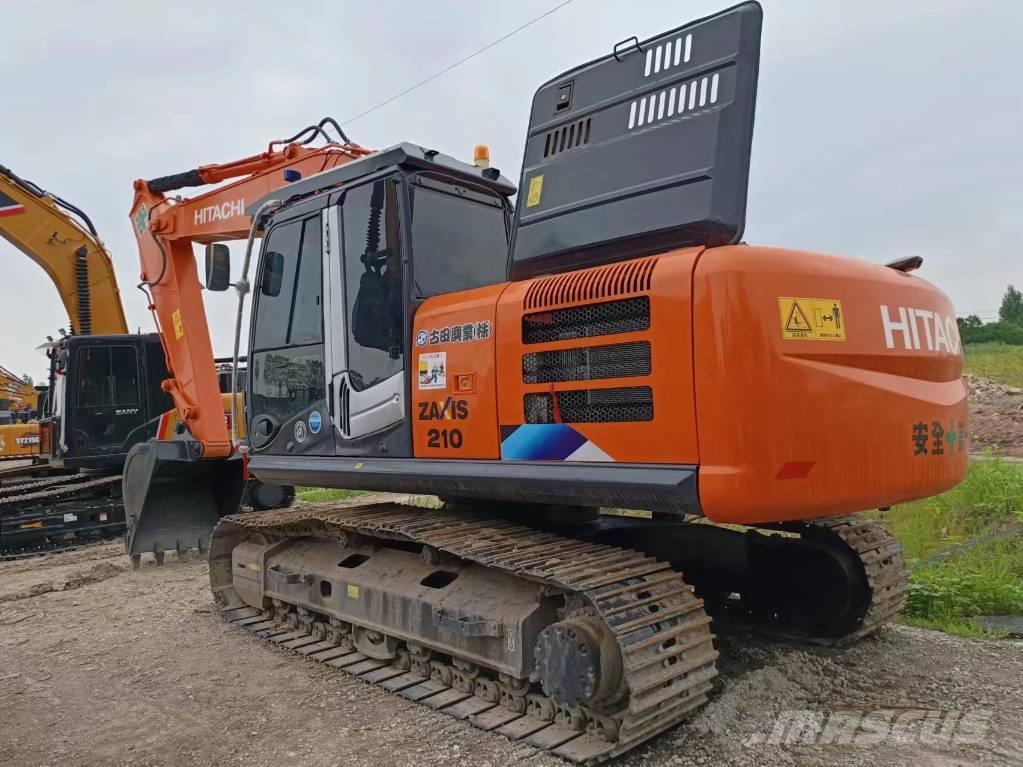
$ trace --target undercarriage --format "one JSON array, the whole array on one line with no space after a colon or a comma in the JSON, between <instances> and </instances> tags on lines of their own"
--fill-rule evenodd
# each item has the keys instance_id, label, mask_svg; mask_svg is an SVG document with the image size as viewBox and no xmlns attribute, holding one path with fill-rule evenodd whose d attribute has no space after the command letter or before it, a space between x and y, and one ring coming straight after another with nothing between
<instances>
[{"instance_id":1,"label":"undercarriage","mask_svg":"<svg viewBox=\"0 0 1023 767\"><path fill-rule=\"evenodd\" d=\"M620 754L687 718L708 700L717 671L711 622L740 620L774 633L832 645L853 641L877 629L901 609L907 577L899 544L874 521L856 516L785 525L783 529L739 531L703 523L611 517L571 510L462 506L428 509L392 503L357 503L229 516L218 525L210 546L211 588L227 620L279 645L452 716L579 763L592 763Z\"/></svg>"},{"instance_id":2,"label":"undercarriage","mask_svg":"<svg viewBox=\"0 0 1023 767\"><path fill-rule=\"evenodd\" d=\"M121 475L52 469L44 466L14 467L0 474L0 560L24 558L73 549L81 546L121 538L127 529ZM290 506L295 496L294 487L266 484L253 479L246 484L242 505L259 511ZM152 551L159 564L164 562L164 551L160 549ZM134 567L138 567L141 555L135 554L130 558ZM205 537L196 540L201 546Z\"/></svg>"},{"instance_id":3,"label":"undercarriage","mask_svg":"<svg viewBox=\"0 0 1023 767\"><path fill-rule=\"evenodd\" d=\"M0 486L0 559L22 558L75 548L79 546L117 537L124 531L125 520L123 503L121 499L121 477L70 472L37 472L27 466L24 475L11 474Z\"/></svg>"}]
</instances>

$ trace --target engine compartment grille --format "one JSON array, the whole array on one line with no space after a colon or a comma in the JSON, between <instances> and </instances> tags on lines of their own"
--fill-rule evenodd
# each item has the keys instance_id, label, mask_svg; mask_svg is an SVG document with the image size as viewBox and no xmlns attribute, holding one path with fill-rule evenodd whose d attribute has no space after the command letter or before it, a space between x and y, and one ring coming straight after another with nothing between
<instances>
[{"instance_id":1,"label":"engine compartment grille","mask_svg":"<svg viewBox=\"0 0 1023 767\"><path fill-rule=\"evenodd\" d=\"M648 386L602 389L590 389L524 394L524 419L527 424L562 423L601 423L653 421L653 399L652 388ZM557 398L558 413L556 418L553 397Z\"/></svg>"},{"instance_id":2,"label":"engine compartment grille","mask_svg":"<svg viewBox=\"0 0 1023 767\"><path fill-rule=\"evenodd\" d=\"M531 311L562 304L577 303L609 299L619 295L650 291L653 272L659 257L649 257L605 266L560 274L537 279L531 283L524 298L524 310Z\"/></svg>"},{"instance_id":3,"label":"engine compartment grille","mask_svg":"<svg viewBox=\"0 0 1023 767\"><path fill-rule=\"evenodd\" d=\"M561 341L630 332L646 331L650 326L650 300L648 296L638 297L528 314L522 317L522 340L524 344L530 344Z\"/></svg>"},{"instance_id":4,"label":"engine compartment grille","mask_svg":"<svg viewBox=\"0 0 1023 767\"><path fill-rule=\"evenodd\" d=\"M523 382L529 384L579 380L589 380L650 375L651 369L651 346L649 341L642 341L601 346L583 347L525 354L523 358Z\"/></svg>"}]
</instances>

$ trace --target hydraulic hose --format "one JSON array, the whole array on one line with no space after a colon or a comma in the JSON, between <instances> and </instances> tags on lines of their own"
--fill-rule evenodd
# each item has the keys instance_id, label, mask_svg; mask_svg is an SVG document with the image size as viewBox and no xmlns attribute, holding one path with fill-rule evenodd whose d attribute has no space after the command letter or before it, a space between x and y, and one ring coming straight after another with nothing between
<instances>
[{"instance_id":1,"label":"hydraulic hose","mask_svg":"<svg viewBox=\"0 0 1023 767\"><path fill-rule=\"evenodd\" d=\"M32 182L19 176L8 168L0 164L0 175L4 175L33 195L40 198L48 196L61 208L79 218L92 236L98 238L98 233L93 223L86 213L78 207L58 196L48 192Z\"/></svg>"},{"instance_id":2,"label":"hydraulic hose","mask_svg":"<svg viewBox=\"0 0 1023 767\"><path fill-rule=\"evenodd\" d=\"M76 331L81 335L92 335L91 318L91 307L89 281L88 250L86 246L81 246L76 251L75 269L76 287L78 302L78 319Z\"/></svg>"}]
</instances>

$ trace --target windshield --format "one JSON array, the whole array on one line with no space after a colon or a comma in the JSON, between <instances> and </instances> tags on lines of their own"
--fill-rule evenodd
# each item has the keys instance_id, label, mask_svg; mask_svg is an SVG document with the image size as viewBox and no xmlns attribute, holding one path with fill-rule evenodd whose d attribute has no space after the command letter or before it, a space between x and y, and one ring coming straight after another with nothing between
<instances>
[{"instance_id":1,"label":"windshield","mask_svg":"<svg viewBox=\"0 0 1023 767\"><path fill-rule=\"evenodd\" d=\"M490 197L430 180L428 187L421 181L413 185L412 200L412 245L416 291L419 297L427 297L506 281L508 246L505 211L500 197Z\"/></svg>"}]
</instances>

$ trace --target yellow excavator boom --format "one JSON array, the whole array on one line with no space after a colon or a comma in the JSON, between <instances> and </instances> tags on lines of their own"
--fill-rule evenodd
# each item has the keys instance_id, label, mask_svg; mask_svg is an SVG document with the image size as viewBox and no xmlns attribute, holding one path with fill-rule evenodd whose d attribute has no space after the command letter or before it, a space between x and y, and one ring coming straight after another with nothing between
<instances>
[{"instance_id":1,"label":"yellow excavator boom","mask_svg":"<svg viewBox=\"0 0 1023 767\"><path fill-rule=\"evenodd\" d=\"M51 194L0 165L0 235L42 267L56 287L69 316L72 334L127 334L128 329L111 259L87 215L75 206Z\"/></svg>"}]
</instances>

